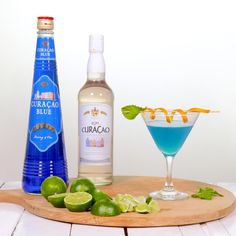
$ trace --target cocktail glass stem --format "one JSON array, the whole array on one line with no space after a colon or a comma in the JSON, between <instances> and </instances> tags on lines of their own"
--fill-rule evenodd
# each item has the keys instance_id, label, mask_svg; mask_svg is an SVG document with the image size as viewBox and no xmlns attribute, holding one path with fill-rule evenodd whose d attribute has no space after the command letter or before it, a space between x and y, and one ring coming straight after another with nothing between
<instances>
[{"instance_id":1,"label":"cocktail glass stem","mask_svg":"<svg viewBox=\"0 0 236 236\"><path fill-rule=\"evenodd\" d=\"M172 180L172 172L174 157L172 156L165 156L166 162L166 167L167 173L166 177L165 186L163 190L165 191L172 192L170 191L175 191L174 188L174 186Z\"/></svg>"},{"instance_id":2,"label":"cocktail glass stem","mask_svg":"<svg viewBox=\"0 0 236 236\"><path fill-rule=\"evenodd\" d=\"M179 200L186 199L188 196L188 194L183 192L179 192L175 190L174 185L172 181L172 173L174 158L174 156L165 156L166 162L166 167L167 171L165 184L163 188L159 191L151 192L149 195L155 199L170 200Z\"/></svg>"}]
</instances>

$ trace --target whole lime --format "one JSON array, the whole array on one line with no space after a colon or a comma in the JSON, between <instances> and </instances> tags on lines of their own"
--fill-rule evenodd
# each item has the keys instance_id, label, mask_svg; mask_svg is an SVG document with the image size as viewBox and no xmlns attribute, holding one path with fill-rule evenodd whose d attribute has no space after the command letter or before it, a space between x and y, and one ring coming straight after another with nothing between
<instances>
[{"instance_id":1,"label":"whole lime","mask_svg":"<svg viewBox=\"0 0 236 236\"><path fill-rule=\"evenodd\" d=\"M41 185L41 193L47 200L48 198L48 196L55 194L64 193L66 192L67 186L63 179L59 177L55 176L50 176L43 181Z\"/></svg>"},{"instance_id":2,"label":"whole lime","mask_svg":"<svg viewBox=\"0 0 236 236\"><path fill-rule=\"evenodd\" d=\"M98 201L92 206L91 211L92 214L98 216L115 216L120 214L121 212L119 206L112 201L105 200L102 200Z\"/></svg>"},{"instance_id":3,"label":"whole lime","mask_svg":"<svg viewBox=\"0 0 236 236\"><path fill-rule=\"evenodd\" d=\"M72 183L70 188L70 192L72 193L77 192L87 192L91 194L96 188L94 184L88 179L84 178L79 178L81 179L75 179Z\"/></svg>"}]
</instances>

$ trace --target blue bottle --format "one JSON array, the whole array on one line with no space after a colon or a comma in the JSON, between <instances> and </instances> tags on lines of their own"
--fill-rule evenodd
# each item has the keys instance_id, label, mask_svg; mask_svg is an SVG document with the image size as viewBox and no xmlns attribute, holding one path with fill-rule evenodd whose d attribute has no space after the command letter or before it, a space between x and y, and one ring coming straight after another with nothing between
<instances>
[{"instance_id":1,"label":"blue bottle","mask_svg":"<svg viewBox=\"0 0 236 236\"><path fill-rule=\"evenodd\" d=\"M35 63L33 83L31 100L26 150L24 165L22 187L25 192L33 194L40 194L40 186L44 179L52 175L61 177L66 183L68 182L67 167L64 143L62 118L58 83L53 31L53 17L38 17L38 33Z\"/></svg>"}]
</instances>

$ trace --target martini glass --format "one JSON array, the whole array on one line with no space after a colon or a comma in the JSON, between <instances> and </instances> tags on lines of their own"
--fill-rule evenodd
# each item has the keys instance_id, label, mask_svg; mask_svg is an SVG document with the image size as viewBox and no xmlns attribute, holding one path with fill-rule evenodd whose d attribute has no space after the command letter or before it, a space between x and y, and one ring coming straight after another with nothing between
<instances>
[{"instance_id":1,"label":"martini glass","mask_svg":"<svg viewBox=\"0 0 236 236\"><path fill-rule=\"evenodd\" d=\"M163 188L159 191L150 192L150 196L155 199L170 200L181 200L187 198L189 194L175 190L172 180L172 174L173 162L177 153L181 148L193 127L196 121L199 116L199 112L190 112L185 115L185 120L181 114L174 114L171 122L167 120L166 114L158 111L154 113L149 111L143 111L142 116L153 139L156 145L163 154L166 160L166 164L167 172L165 184ZM168 116L171 117L172 115L171 110L168 110Z\"/></svg>"}]
</instances>

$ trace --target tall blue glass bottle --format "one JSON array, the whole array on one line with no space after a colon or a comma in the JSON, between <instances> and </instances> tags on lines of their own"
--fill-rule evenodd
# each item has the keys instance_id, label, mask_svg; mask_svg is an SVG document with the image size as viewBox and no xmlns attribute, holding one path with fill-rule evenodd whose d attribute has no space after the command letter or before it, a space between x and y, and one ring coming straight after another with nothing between
<instances>
[{"instance_id":1,"label":"tall blue glass bottle","mask_svg":"<svg viewBox=\"0 0 236 236\"><path fill-rule=\"evenodd\" d=\"M38 34L36 52L34 74L31 99L28 131L24 166L22 187L25 192L35 194L40 194L40 187L43 180L49 176L58 176L64 179L66 183L68 182L66 158L65 153L61 108L58 82L53 32L53 17L38 17Z\"/></svg>"}]
</instances>

